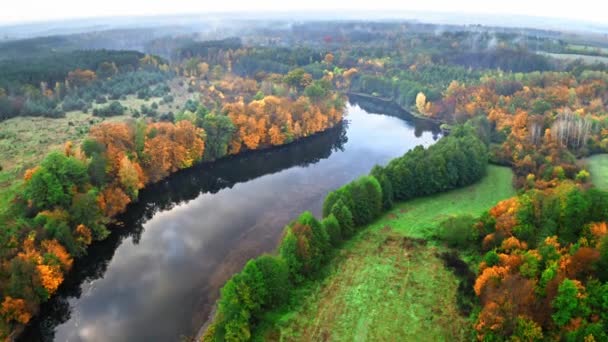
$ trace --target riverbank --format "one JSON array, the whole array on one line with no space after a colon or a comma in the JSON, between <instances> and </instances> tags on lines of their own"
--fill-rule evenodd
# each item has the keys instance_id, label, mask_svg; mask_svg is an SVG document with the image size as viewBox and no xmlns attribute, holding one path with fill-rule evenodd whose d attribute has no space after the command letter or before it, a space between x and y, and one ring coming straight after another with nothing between
<instances>
[{"instance_id":1,"label":"riverbank","mask_svg":"<svg viewBox=\"0 0 608 342\"><path fill-rule=\"evenodd\" d=\"M420 120L424 120L439 125L443 124L447 124L447 122L441 120L430 118L419 113L412 108L409 109L405 108L394 101L393 99L375 96L363 93L353 92L347 92L347 96L355 96L367 99L367 100L376 101L389 105L396 106L406 113L412 117Z\"/></svg>"},{"instance_id":2,"label":"riverbank","mask_svg":"<svg viewBox=\"0 0 608 342\"><path fill-rule=\"evenodd\" d=\"M335 256L321 272L318 280L311 280L295 291L290 303L265 315L262 324L254 336L268 341L325 340L347 341L362 338L369 340L415 340L423 336L428 339L442 341L454 340L461 341L469 340L471 330L466 311L457 300L460 280L446 266L442 255L451 250L434 240L440 222L451 215L466 214L477 216L501 200L513 196L515 192L511 185L512 172L509 168L489 165L487 176L477 183L467 187L440 194L416 199L398 204L379 219L365 227L352 239L335 251Z\"/></svg>"},{"instance_id":3,"label":"riverbank","mask_svg":"<svg viewBox=\"0 0 608 342\"><path fill-rule=\"evenodd\" d=\"M26 334L29 340L41 340L39 330L45 337L53 333L57 340L79 339L75 334L85 326L96 331L97 340L121 340L125 335L134 340L171 340L180 335L193 336L206 319L219 294L219 289L233 273L240 271L247 260L275 249L284 226L304 210L311 210L316 215L320 215L323 199L328 192L368 172L376 163L381 165L419 145L430 146L440 137L392 115L372 114L357 105L347 105L348 117L343 126L284 146L242 154L182 170L140 192L139 201L130 205L126 213L117 218L122 224L105 240L95 244L84 259L75 262L73 271L56 297L44 307L40 317ZM145 329L141 330L140 322L156 322ZM160 306L164 310L150 310Z\"/></svg>"},{"instance_id":4,"label":"riverbank","mask_svg":"<svg viewBox=\"0 0 608 342\"><path fill-rule=\"evenodd\" d=\"M53 267L53 282L43 283L46 291L43 298L34 291L27 292L27 288L15 290L10 294L17 298L26 298L29 312L27 318L20 321L10 320L10 331L18 331L39 312L39 304L48 301L60 288L71 271L74 261L87 254L92 242L105 240L115 228L122 229L122 224L116 218L127 210L130 204L139 201L139 192L157 183L162 183L171 174L200 165L197 161L204 155L203 131L186 119L175 123L160 122L156 123L102 123L92 128L82 154L67 141L65 151L53 152L46 157L38 168L27 177L32 180L24 183L23 197L29 201L30 212L17 212L21 207L15 206L16 216L32 220L31 228L41 228L42 234L31 235L31 241L40 245L33 248L44 253L49 240L59 245L58 254L67 255L64 265L42 265L46 267ZM242 146L231 150L235 155L252 150L268 151L275 147L282 147L333 129L342 124L342 108L337 104L330 110L340 112L322 123L283 140L267 141L265 137L258 137L261 144ZM73 182L69 193L61 186L58 191L64 191L60 201L47 200L43 191L32 191L33 187L45 187L41 180L46 176L66 183ZM55 221L50 221L49 208L62 211L62 235L53 230ZM75 176L60 177L55 170L72 165ZM97 165L101 163L103 167L99 173L88 172L92 164ZM35 267L28 276L33 279L43 277ZM44 258L31 259L37 265L49 262ZM142 133L144 144L137 145L137 135ZM87 207L74 209L72 202L81 204ZM15 253L11 258L22 258L23 253ZM20 273L12 272L8 277L20 277ZM96 183L94 176L101 176L104 180ZM91 145L100 152L91 153ZM152 136L145 132L154 131L156 135ZM40 287L35 279L31 284ZM106 160L117 161L121 163L111 163ZM210 140L207 145L218 142ZM39 196L30 198L30 193ZM136 146L144 146L137 151ZM122 177L128 173L129 177Z\"/></svg>"}]
</instances>

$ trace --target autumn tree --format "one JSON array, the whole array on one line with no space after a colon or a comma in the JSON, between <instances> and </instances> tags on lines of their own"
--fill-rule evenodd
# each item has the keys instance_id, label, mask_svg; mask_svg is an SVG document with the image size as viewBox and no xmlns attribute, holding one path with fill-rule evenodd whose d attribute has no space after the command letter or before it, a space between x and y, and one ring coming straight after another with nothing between
<instances>
[{"instance_id":1,"label":"autumn tree","mask_svg":"<svg viewBox=\"0 0 608 342\"><path fill-rule=\"evenodd\" d=\"M68 81L71 86L78 87L82 87L87 85L93 81L98 77L95 72L91 70L75 69L74 71L70 71L67 76L66 81Z\"/></svg>"}]
</instances>

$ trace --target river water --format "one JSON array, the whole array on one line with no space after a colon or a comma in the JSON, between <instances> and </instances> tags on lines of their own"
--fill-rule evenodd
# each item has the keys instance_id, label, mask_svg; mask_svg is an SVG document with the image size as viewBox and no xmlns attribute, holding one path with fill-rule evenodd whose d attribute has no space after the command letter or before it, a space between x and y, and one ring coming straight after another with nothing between
<instances>
[{"instance_id":1,"label":"river water","mask_svg":"<svg viewBox=\"0 0 608 342\"><path fill-rule=\"evenodd\" d=\"M285 225L302 211L310 210L319 217L323 199L327 192L368 172L376 164L383 164L418 145L429 146L441 136L437 128L428 123L415 120L397 108L352 97L347 109L347 122L331 130L286 146L265 151L257 151L184 170L140 192L140 202L131 205L107 240L92 245L87 256L75 262L74 268L54 298L44 305L40 314L26 330L20 339L28 341L178 341L181 337L194 336L201 325L207 320L222 285L233 273L238 272L249 258L274 250Z\"/></svg>"}]
</instances>

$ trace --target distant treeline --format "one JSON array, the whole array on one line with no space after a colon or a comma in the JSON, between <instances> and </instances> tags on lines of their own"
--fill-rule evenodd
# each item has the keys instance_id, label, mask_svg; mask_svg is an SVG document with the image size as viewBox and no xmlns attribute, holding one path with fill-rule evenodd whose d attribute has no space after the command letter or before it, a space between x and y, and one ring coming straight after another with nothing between
<instances>
[{"instance_id":1,"label":"distant treeline","mask_svg":"<svg viewBox=\"0 0 608 342\"><path fill-rule=\"evenodd\" d=\"M415 104L416 95L422 91L430 102L441 98L441 94L449 85L453 80L465 83L473 83L478 81L481 74L480 72L469 70L459 66L445 65L430 65L419 68L414 72L390 70L386 73L382 74L371 74L363 72L353 78L349 89L354 92L383 97L394 101L401 106L405 108L409 108Z\"/></svg>"},{"instance_id":2,"label":"distant treeline","mask_svg":"<svg viewBox=\"0 0 608 342\"><path fill-rule=\"evenodd\" d=\"M517 72L547 71L554 69L548 57L523 49L500 48L487 51L465 51L452 55L446 56L447 62L463 66L480 69L499 69L504 71Z\"/></svg>"},{"instance_id":3,"label":"distant treeline","mask_svg":"<svg viewBox=\"0 0 608 342\"><path fill-rule=\"evenodd\" d=\"M172 75L165 61L160 58L132 51L118 51L99 50L95 51L77 51L45 54L35 58L0 60L0 120L21 116L35 116L58 117L63 116L67 111L78 110L86 111L92 107L92 102L103 103L109 99L115 100L142 90L150 92L149 87L166 80ZM168 92L168 88L158 89L157 95L162 97Z\"/></svg>"},{"instance_id":4,"label":"distant treeline","mask_svg":"<svg viewBox=\"0 0 608 342\"><path fill-rule=\"evenodd\" d=\"M233 37L220 40L213 40L198 42L189 42L180 48L176 49L176 54L178 58L183 59L199 56L200 57L207 57L218 53L219 51L234 50L241 48L242 44L240 38Z\"/></svg>"},{"instance_id":5,"label":"distant treeline","mask_svg":"<svg viewBox=\"0 0 608 342\"><path fill-rule=\"evenodd\" d=\"M63 82L66 78L69 72L78 69L85 69L97 71L104 62L110 62L115 64L119 71L134 70L139 66L140 59L144 57L143 53L132 51L90 50L92 51L76 51L56 53L52 53L30 58L5 60L0 61L0 88L4 88L9 93L20 91L20 87L26 84L33 85L38 87L42 81L51 86L58 82Z\"/></svg>"},{"instance_id":6,"label":"distant treeline","mask_svg":"<svg viewBox=\"0 0 608 342\"><path fill-rule=\"evenodd\" d=\"M204 341L242 341L250 339L254 329L265 313L287 303L291 289L307 280L314 278L331 257L335 248L344 240L350 238L362 227L372 222L393 205L393 200L406 200L414 197L427 195L474 183L485 174L487 162L487 147L476 135L474 126L466 125L455 128L450 135L427 149L419 147L392 161L385 167L376 166L370 173L328 194L323 205L323 218L320 222L309 212L305 212L285 228L282 240L278 248L278 255L263 255L248 262L240 273L235 274L222 289L215 318L205 334Z\"/></svg>"}]
</instances>

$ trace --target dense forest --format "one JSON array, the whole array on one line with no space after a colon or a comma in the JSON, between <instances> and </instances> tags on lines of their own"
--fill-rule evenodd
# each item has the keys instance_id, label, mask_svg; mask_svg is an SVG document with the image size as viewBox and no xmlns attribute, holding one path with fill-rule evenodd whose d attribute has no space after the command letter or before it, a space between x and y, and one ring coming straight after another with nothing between
<instances>
[{"instance_id":1,"label":"dense forest","mask_svg":"<svg viewBox=\"0 0 608 342\"><path fill-rule=\"evenodd\" d=\"M471 338L486 341L600 341L608 339L608 273L608 194L592 185L590 172L580 158L608 152L608 66L600 61L555 59L551 54L579 54L589 50L592 57L605 57L602 48L581 49L555 32L445 26L410 23L318 22L292 25L289 29L262 27L243 32L238 38L226 36L203 39L191 34L173 36L143 35L139 51L93 49L84 37L47 37L0 44L0 92L0 120L4 126L41 116L74 125L74 114L83 116L89 122L74 141L59 141L62 150L36 154L36 164L27 167L3 160L15 178L3 183L0 240L1 338L15 337L63 283L76 258L85 256L90 245L112 234L107 227L137 199L141 189L183 169L244 152L280 146L320 133L344 122L346 96L352 94L391 103L421 119L441 123L446 136L428 148L419 146L326 195L320 219L306 211L286 226L275 252L251 260L223 286L213 320L202 337L206 341L244 341L259 337L273 313L290 307L290 297L302 284L315 282L350 240L399 203L473 185L485 176L488 162L511 167L518 196L496 203L488 203L482 217L458 216L446 219L432 240L466 257L466 265L477 276L465 295L470 297Z\"/></svg>"}]
</instances>

